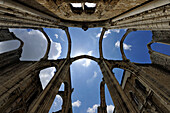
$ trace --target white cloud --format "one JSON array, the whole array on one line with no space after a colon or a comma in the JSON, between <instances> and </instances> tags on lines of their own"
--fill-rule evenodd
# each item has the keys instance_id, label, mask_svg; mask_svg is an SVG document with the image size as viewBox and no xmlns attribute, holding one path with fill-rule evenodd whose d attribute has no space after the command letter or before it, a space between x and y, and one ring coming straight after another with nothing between
<instances>
[{"instance_id":1,"label":"white cloud","mask_svg":"<svg viewBox=\"0 0 170 113\"><path fill-rule=\"evenodd\" d=\"M65 42L64 38L65 37L61 36L60 37L63 42Z\"/></svg>"},{"instance_id":2,"label":"white cloud","mask_svg":"<svg viewBox=\"0 0 170 113\"><path fill-rule=\"evenodd\" d=\"M101 33L99 33L95 36L97 37L100 37Z\"/></svg>"},{"instance_id":3,"label":"white cloud","mask_svg":"<svg viewBox=\"0 0 170 113\"><path fill-rule=\"evenodd\" d=\"M95 104L95 106L94 104L92 108L89 107L87 110L88 113L95 113L97 110L98 106L101 106L99 104ZM107 105L107 113L113 113L115 107L112 105Z\"/></svg>"},{"instance_id":4,"label":"white cloud","mask_svg":"<svg viewBox=\"0 0 170 113\"><path fill-rule=\"evenodd\" d=\"M111 31L118 33L120 33L120 29L112 29Z\"/></svg>"},{"instance_id":5,"label":"white cloud","mask_svg":"<svg viewBox=\"0 0 170 113\"><path fill-rule=\"evenodd\" d=\"M124 43L123 42L123 46L124 50L131 50L132 45L128 45ZM115 47L119 48L120 46L120 41L118 41L115 43Z\"/></svg>"},{"instance_id":6,"label":"white cloud","mask_svg":"<svg viewBox=\"0 0 170 113\"><path fill-rule=\"evenodd\" d=\"M53 35L57 38L55 39L58 39L58 34Z\"/></svg>"},{"instance_id":7,"label":"white cloud","mask_svg":"<svg viewBox=\"0 0 170 113\"><path fill-rule=\"evenodd\" d=\"M111 30L107 30L104 35L103 38L106 38L110 33L111 35ZM100 37L101 33L101 32L97 34L96 37Z\"/></svg>"},{"instance_id":8,"label":"white cloud","mask_svg":"<svg viewBox=\"0 0 170 113\"><path fill-rule=\"evenodd\" d=\"M92 55L92 51L90 51L86 54L88 55Z\"/></svg>"},{"instance_id":9,"label":"white cloud","mask_svg":"<svg viewBox=\"0 0 170 113\"><path fill-rule=\"evenodd\" d=\"M90 59L86 59L84 63L82 64L84 67L88 67L90 65L91 61Z\"/></svg>"},{"instance_id":10,"label":"white cloud","mask_svg":"<svg viewBox=\"0 0 170 113\"><path fill-rule=\"evenodd\" d=\"M97 72L95 70L94 73L93 78L96 78L97 76Z\"/></svg>"},{"instance_id":11,"label":"white cloud","mask_svg":"<svg viewBox=\"0 0 170 113\"><path fill-rule=\"evenodd\" d=\"M114 32L119 33L120 31L120 29L111 29L110 31L110 29L106 31L103 37L104 38L105 38L110 34L112 33L110 32ZM96 35L96 37L100 37L102 31L102 29L100 30L101 32Z\"/></svg>"},{"instance_id":12,"label":"white cloud","mask_svg":"<svg viewBox=\"0 0 170 113\"><path fill-rule=\"evenodd\" d=\"M24 44L23 48L22 57L19 59L24 60L40 60L44 55L46 51L47 46L47 42L45 37L40 31L36 30L32 30L28 31L25 29L10 29L10 31L14 32L16 36L22 40L23 40ZM51 47L49 55L50 60L51 59L56 59L60 56L62 48L61 49L61 44L59 43L53 42L51 39Z\"/></svg>"},{"instance_id":13,"label":"white cloud","mask_svg":"<svg viewBox=\"0 0 170 113\"><path fill-rule=\"evenodd\" d=\"M107 30L104 35L103 38L105 38L109 35L107 34L111 34L111 31L109 30Z\"/></svg>"},{"instance_id":14,"label":"white cloud","mask_svg":"<svg viewBox=\"0 0 170 113\"><path fill-rule=\"evenodd\" d=\"M43 90L45 88L54 75L54 74L56 70L54 67L49 67L51 68L47 68L39 72L41 73L39 74L40 80L42 84Z\"/></svg>"},{"instance_id":15,"label":"white cloud","mask_svg":"<svg viewBox=\"0 0 170 113\"><path fill-rule=\"evenodd\" d=\"M54 42L52 43L51 44L51 48L49 54L49 59L54 59L55 60L59 58L57 57L60 57L62 50L61 44L59 43Z\"/></svg>"},{"instance_id":16,"label":"white cloud","mask_svg":"<svg viewBox=\"0 0 170 113\"><path fill-rule=\"evenodd\" d=\"M67 41L66 37L67 39L65 31L60 29L59 31L60 35L60 39L65 42L65 38Z\"/></svg>"},{"instance_id":17,"label":"white cloud","mask_svg":"<svg viewBox=\"0 0 170 113\"><path fill-rule=\"evenodd\" d=\"M80 107L81 103L82 102L78 100L72 103L73 108L74 107Z\"/></svg>"},{"instance_id":18,"label":"white cloud","mask_svg":"<svg viewBox=\"0 0 170 113\"><path fill-rule=\"evenodd\" d=\"M89 80L88 78L87 83L89 83L93 81L97 76L97 72L95 70L93 75Z\"/></svg>"},{"instance_id":19,"label":"white cloud","mask_svg":"<svg viewBox=\"0 0 170 113\"><path fill-rule=\"evenodd\" d=\"M88 113L95 113L97 111L97 107L100 105L96 104L95 105L94 104L92 108L89 107L87 110Z\"/></svg>"},{"instance_id":20,"label":"white cloud","mask_svg":"<svg viewBox=\"0 0 170 113\"><path fill-rule=\"evenodd\" d=\"M57 103L61 103L61 105L63 101L60 95L56 95L56 101Z\"/></svg>"},{"instance_id":21,"label":"white cloud","mask_svg":"<svg viewBox=\"0 0 170 113\"><path fill-rule=\"evenodd\" d=\"M115 43L115 47L119 48L120 46L120 41L118 41Z\"/></svg>"},{"instance_id":22,"label":"white cloud","mask_svg":"<svg viewBox=\"0 0 170 113\"><path fill-rule=\"evenodd\" d=\"M115 107L112 105L107 105L107 113L113 113Z\"/></svg>"},{"instance_id":23,"label":"white cloud","mask_svg":"<svg viewBox=\"0 0 170 113\"><path fill-rule=\"evenodd\" d=\"M90 59L85 59L85 61L82 65L85 67L88 67L90 65L91 61ZM91 51L90 51L86 54L90 56L91 56L93 52Z\"/></svg>"}]
</instances>

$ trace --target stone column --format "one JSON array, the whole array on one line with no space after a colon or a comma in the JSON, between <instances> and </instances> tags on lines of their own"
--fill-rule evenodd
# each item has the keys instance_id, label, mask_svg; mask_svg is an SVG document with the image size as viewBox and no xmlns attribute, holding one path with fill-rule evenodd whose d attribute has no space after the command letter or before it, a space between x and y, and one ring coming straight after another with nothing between
<instances>
[{"instance_id":1,"label":"stone column","mask_svg":"<svg viewBox=\"0 0 170 113\"><path fill-rule=\"evenodd\" d=\"M98 108L98 113L107 113L106 108L107 108L105 98L105 84L104 79L100 84L100 106Z\"/></svg>"},{"instance_id":2,"label":"stone column","mask_svg":"<svg viewBox=\"0 0 170 113\"><path fill-rule=\"evenodd\" d=\"M50 82L43 91L40 95L37 100L30 108L28 112L29 113L46 113L48 112L59 89L69 70L70 65L68 60L66 59L62 64L58 70L50 81Z\"/></svg>"},{"instance_id":3,"label":"stone column","mask_svg":"<svg viewBox=\"0 0 170 113\"><path fill-rule=\"evenodd\" d=\"M73 91L71 87L71 80L70 71L68 71L67 75L64 82L65 86L64 91L64 93L62 97L63 98L62 113L72 113L72 108L71 95Z\"/></svg>"},{"instance_id":4,"label":"stone column","mask_svg":"<svg viewBox=\"0 0 170 113\"><path fill-rule=\"evenodd\" d=\"M135 113L137 112L134 108L132 104L130 102L128 98L119 84L114 75L107 65L103 59L100 63L99 61L99 65L102 71L104 79L110 93L112 99L115 106L116 110L117 113Z\"/></svg>"}]
</instances>

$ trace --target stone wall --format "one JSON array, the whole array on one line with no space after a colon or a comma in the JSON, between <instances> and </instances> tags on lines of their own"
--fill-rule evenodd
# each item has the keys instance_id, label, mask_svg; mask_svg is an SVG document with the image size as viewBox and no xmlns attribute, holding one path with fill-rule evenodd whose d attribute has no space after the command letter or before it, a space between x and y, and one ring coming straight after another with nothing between
<instances>
[{"instance_id":1,"label":"stone wall","mask_svg":"<svg viewBox=\"0 0 170 113\"><path fill-rule=\"evenodd\" d=\"M167 44L170 44L170 33L168 29L168 31L158 30L156 31L152 31L152 35L153 33L152 37L153 41Z\"/></svg>"},{"instance_id":2,"label":"stone wall","mask_svg":"<svg viewBox=\"0 0 170 113\"><path fill-rule=\"evenodd\" d=\"M39 71L34 70L35 66L33 64L36 62L22 62L18 59L21 57L23 43L22 41L18 39L21 43L20 47L18 49L7 52L0 54L0 98L0 111L3 113L9 112L18 113L26 113L29 108L29 107L36 99L38 95L42 92L42 88L39 77ZM1 29L0 32L0 41L13 40L18 38L12 33L10 33L8 29Z\"/></svg>"},{"instance_id":3,"label":"stone wall","mask_svg":"<svg viewBox=\"0 0 170 113\"><path fill-rule=\"evenodd\" d=\"M154 51L150 53L150 58L153 64L156 64L160 66L160 67L170 71L170 56L163 54L162 54Z\"/></svg>"},{"instance_id":4,"label":"stone wall","mask_svg":"<svg viewBox=\"0 0 170 113\"><path fill-rule=\"evenodd\" d=\"M136 109L140 112L144 112L159 113L167 113L169 112L168 107L168 103L164 101L159 97L161 96L157 94L155 90L154 92L151 88L149 88L146 82L142 81L139 80L135 75L131 73L131 74L130 78L129 76L124 87L124 91L128 97L130 101ZM165 84L161 82L166 82L164 81L161 80L163 79L160 79L159 82L165 85L169 84L167 82ZM146 67L145 66L146 70L150 71L151 70L147 68L152 68L150 67ZM153 84L157 87L159 87L159 85L155 85L158 83ZM124 79L125 77L127 75L124 75ZM155 79L156 81L159 77ZM154 75L156 72L153 74ZM155 81L150 81L153 82Z\"/></svg>"}]
</instances>

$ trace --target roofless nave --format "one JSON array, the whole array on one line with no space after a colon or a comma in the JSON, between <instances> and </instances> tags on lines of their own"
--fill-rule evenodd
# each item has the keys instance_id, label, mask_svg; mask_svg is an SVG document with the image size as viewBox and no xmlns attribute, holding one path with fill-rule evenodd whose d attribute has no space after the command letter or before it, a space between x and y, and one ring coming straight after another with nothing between
<instances>
[{"instance_id":1,"label":"roofless nave","mask_svg":"<svg viewBox=\"0 0 170 113\"><path fill-rule=\"evenodd\" d=\"M0 41L14 40L18 40L22 43L18 49L0 54L0 84L1 82L0 91L0 111L3 112L22 113L26 112L31 113L44 113L48 112L52 104L56 94L60 94L63 100L62 110L57 113L72 113L71 96L72 91L70 76L70 67L71 63L79 59L86 58L96 61L100 67L104 78L101 84L100 90L101 102L98 108L98 113L106 113L106 108L104 88L104 84L106 84L109 90L113 102L115 106L115 113L133 113L140 112L147 113L154 112L166 113L170 112L170 93L169 89L170 85L169 83L170 79L169 75L170 65L170 57L152 50L150 46L151 44L156 42L166 44L170 44L169 30L170 28L170 0L82 0L81 2L77 0L19 0L0 0ZM22 40L18 39L14 34L9 32L7 28L28 28L40 30L45 36L48 42L46 53L42 59L36 62L30 61L20 61L19 59L21 56L23 44ZM88 30L88 28L101 27L103 28L99 42L99 49L100 57L96 58L92 56L84 55L70 58L71 48L71 40L68 27L80 27L85 30ZM148 44L148 47L152 64L139 64L130 62L124 53L123 47L123 43L126 37L131 32L133 32L137 30L151 30L153 34L152 42ZM42 28L57 28L65 30L68 40L68 50L67 57L63 59L53 60L48 60L48 55L50 48L50 40L47 34L43 30ZM120 48L123 60L108 60L103 57L102 48L102 42L104 34L108 29L128 29L120 41ZM43 91L39 78L39 74L42 69L54 66L57 70L55 74L45 89ZM112 72L112 68L119 68L124 69L124 77L122 83L121 87ZM64 92L60 92L58 91L62 83L66 84ZM88 6L87 3L93 3L93 6ZM73 6L76 2L79 6Z\"/></svg>"}]
</instances>

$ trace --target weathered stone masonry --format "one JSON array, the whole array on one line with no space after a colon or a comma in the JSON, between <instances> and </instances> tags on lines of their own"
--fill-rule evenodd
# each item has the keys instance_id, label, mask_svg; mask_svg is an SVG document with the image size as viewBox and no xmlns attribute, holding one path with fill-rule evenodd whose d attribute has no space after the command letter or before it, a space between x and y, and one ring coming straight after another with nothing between
<instances>
[{"instance_id":1,"label":"weathered stone masonry","mask_svg":"<svg viewBox=\"0 0 170 113\"><path fill-rule=\"evenodd\" d=\"M106 84L114 104L116 113L140 113L138 112L147 113L166 113L170 112L170 92L169 88L170 86L169 80L170 82L170 57L152 50L151 45L153 43L158 43L169 44L170 16L169 10L170 4L170 0L99 0L82 0L81 2L77 0L16 0L0 0L0 41L17 40L20 42L20 48L0 54L0 111L4 113L47 113L51 106L56 95L59 94L63 100L62 110L55 112L58 113L72 113L71 95L73 91L71 84L70 65L75 61L79 59L86 58L96 61L100 67L103 75L103 81L101 82L100 93L100 105L98 108L98 113L106 113L106 104L105 99L104 84ZM103 28L101 34L99 42L99 49L100 57L96 58L92 56L83 55L72 58L70 58L71 48L71 39L68 27L79 27L85 30L88 30L88 28L101 27ZM22 28L37 29L41 31L47 39L48 45L45 55L38 61L20 61L23 44L22 40L18 39L13 33L9 32L8 28ZM152 40L148 45L149 52L152 63L150 64L140 64L131 62L126 56L123 49L123 43L129 33L137 31L135 30L152 30L153 35ZM52 60L48 60L48 56L50 49L51 42L48 36L42 28L56 28L63 29L67 35L68 43L68 50L67 57L63 59ZM109 29L128 29L120 42L120 49L123 60L108 60L104 58L102 48L102 42L104 34ZM39 74L42 69L48 68L49 67L55 67L57 71L45 89L43 91L40 81ZM111 69L118 68L124 69L124 76L122 80L122 84L120 86ZM58 91L62 83L64 83L65 89L64 91ZM95 7L88 7L85 2L94 3ZM79 8L73 6L72 3L81 3L81 7Z\"/></svg>"}]
</instances>

